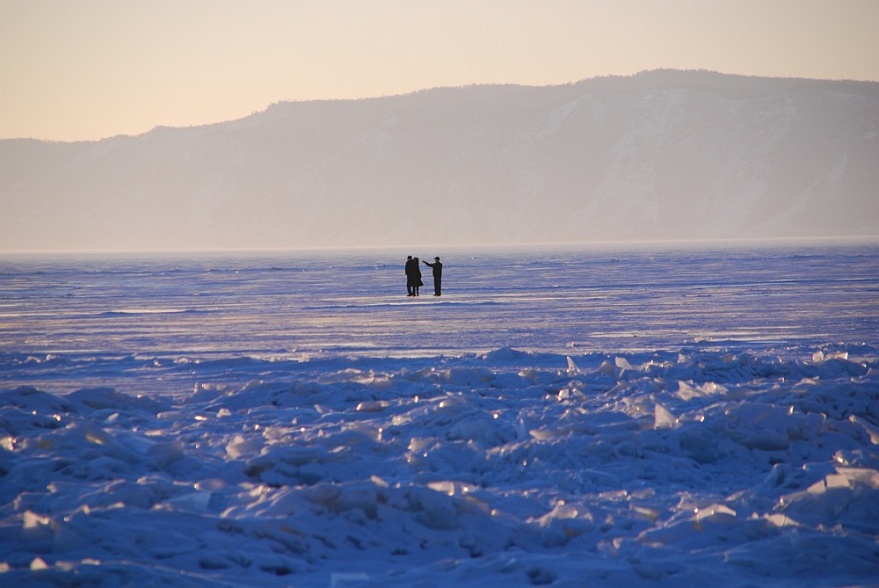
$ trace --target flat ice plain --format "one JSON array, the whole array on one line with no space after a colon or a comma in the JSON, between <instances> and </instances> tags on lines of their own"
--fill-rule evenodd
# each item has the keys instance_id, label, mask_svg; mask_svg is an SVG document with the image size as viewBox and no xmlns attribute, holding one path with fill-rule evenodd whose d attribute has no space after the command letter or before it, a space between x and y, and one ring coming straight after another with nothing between
<instances>
[{"instance_id":1,"label":"flat ice plain","mask_svg":"<svg viewBox=\"0 0 879 588\"><path fill-rule=\"evenodd\" d=\"M879 245L813 245L680 248L399 251L136 257L6 256L0 264L0 586L384 586L820 586L879 585ZM444 296L433 298L429 267L420 298L406 298L403 265L407 253L445 261Z\"/></svg>"}]
</instances>

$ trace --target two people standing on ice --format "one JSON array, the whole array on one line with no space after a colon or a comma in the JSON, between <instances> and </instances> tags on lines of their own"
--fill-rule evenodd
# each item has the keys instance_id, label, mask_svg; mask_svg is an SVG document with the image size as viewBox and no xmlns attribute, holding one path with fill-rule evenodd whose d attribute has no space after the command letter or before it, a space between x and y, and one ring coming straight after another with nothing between
<instances>
[{"instance_id":1,"label":"two people standing on ice","mask_svg":"<svg viewBox=\"0 0 879 588\"><path fill-rule=\"evenodd\" d=\"M419 288L423 285L422 276L419 265L419 259L410 255L407 259L405 266L405 272L407 279L407 296L419 296Z\"/></svg>"},{"instance_id":2,"label":"two people standing on ice","mask_svg":"<svg viewBox=\"0 0 879 588\"><path fill-rule=\"evenodd\" d=\"M405 265L405 271L407 278L407 288L408 296L419 296L419 288L423 285L422 276L419 263L419 258L409 255ZM441 296L442 264L439 257L435 257L435 263L431 263L424 261L425 265L431 267L433 272L434 288L434 296Z\"/></svg>"}]
</instances>

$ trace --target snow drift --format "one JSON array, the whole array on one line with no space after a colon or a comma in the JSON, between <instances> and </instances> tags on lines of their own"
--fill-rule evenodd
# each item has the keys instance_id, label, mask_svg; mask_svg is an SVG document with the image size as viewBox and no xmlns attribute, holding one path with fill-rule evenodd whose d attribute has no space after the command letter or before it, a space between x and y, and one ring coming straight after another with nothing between
<instances>
[{"instance_id":1,"label":"snow drift","mask_svg":"<svg viewBox=\"0 0 879 588\"><path fill-rule=\"evenodd\" d=\"M330 372L301 369L294 382L270 377L241 387L201 384L187 397L133 398L108 389L83 389L63 397L26 387L1 392L0 581L4 585L353 586L513 586L728 585L851 585L873 582L879 569L879 488L877 350L828 348L803 357L804 349L789 349L785 356L694 349L629 357L536 355L509 350L415 363L377 359L368 371L340 359ZM286 367L255 362L249 369L255 377Z\"/></svg>"}]
</instances>

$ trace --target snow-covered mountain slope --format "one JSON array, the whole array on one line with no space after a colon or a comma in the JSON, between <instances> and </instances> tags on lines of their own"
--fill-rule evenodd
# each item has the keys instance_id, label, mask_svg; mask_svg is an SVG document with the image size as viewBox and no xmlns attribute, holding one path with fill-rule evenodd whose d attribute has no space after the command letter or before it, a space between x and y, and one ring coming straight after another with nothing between
<instances>
[{"instance_id":1,"label":"snow-covered mountain slope","mask_svg":"<svg viewBox=\"0 0 879 588\"><path fill-rule=\"evenodd\" d=\"M558 87L482 86L429 90L408 95L364 100L281 103L239 121L185 129L159 128L139 137L116 137L96 142L63 144L21 140L0 141L0 249L109 248L227 248L487 243L572 242L596 240L770 237L876 236L879 229L879 83L738 77L704 72L657 71L626 77L598 78Z\"/></svg>"}]
</instances>

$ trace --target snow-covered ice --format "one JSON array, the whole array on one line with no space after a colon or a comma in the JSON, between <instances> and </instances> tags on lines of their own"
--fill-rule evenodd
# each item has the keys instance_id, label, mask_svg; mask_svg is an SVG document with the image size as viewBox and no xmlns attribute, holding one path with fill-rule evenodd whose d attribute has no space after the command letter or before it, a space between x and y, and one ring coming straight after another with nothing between
<instances>
[{"instance_id":1,"label":"snow-covered ice","mask_svg":"<svg viewBox=\"0 0 879 588\"><path fill-rule=\"evenodd\" d=\"M879 584L879 245L779 247L483 250L141 257L6 256L0 266L0 586L652 586L821 586ZM444 256L444 297L405 297L404 254Z\"/></svg>"}]
</instances>

